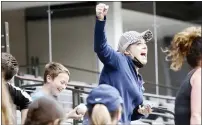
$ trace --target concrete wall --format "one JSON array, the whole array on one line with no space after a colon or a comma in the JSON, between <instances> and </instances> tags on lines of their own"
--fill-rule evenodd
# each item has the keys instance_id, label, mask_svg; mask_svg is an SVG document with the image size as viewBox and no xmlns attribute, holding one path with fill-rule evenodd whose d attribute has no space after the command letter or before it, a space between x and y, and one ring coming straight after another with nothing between
<instances>
[{"instance_id":1,"label":"concrete wall","mask_svg":"<svg viewBox=\"0 0 202 125\"><path fill-rule=\"evenodd\" d=\"M83 17L79 17L60 19L52 19L52 57L53 61L59 62L65 65L78 68L94 71L97 71L97 58L93 50L93 37L94 25L95 19L94 21L94 16L87 16ZM49 50L48 25L48 21L46 20L40 20L38 21L29 21L28 24L28 34L29 52L29 56L35 56L39 57L40 62L45 63L49 61ZM70 69L71 75L71 79L74 80L85 82L92 83L97 81L97 75L95 74L82 71L75 70L71 68Z\"/></svg>"},{"instance_id":2,"label":"concrete wall","mask_svg":"<svg viewBox=\"0 0 202 125\"><path fill-rule=\"evenodd\" d=\"M95 19L94 15L90 16L80 17L57 19L52 19L52 53L53 61L59 62L63 64L68 66L73 67L84 69L92 71L98 71L98 61L96 56L93 50L93 39ZM175 73L170 70L168 66L164 59L165 55L162 53L160 48L163 46L163 38L166 36L171 36L192 24L181 21L166 18L162 17L157 17L157 21L158 27L156 36L157 34L158 47L159 84L166 84L172 86L179 86L180 82L189 70L189 68L186 64L181 71ZM37 56L42 64L40 67L40 75L44 74L43 73L44 64L49 61L49 57L48 20L40 20L36 21L27 21L27 31L28 53L29 57L33 56ZM25 31L24 10L16 10L14 11L4 11L2 14L2 21L8 21L10 25L10 38L11 52L18 60L21 65L26 65L26 48ZM122 10L123 27L123 31L131 30L135 30L141 32L147 29L151 29L154 33L153 25L154 21L153 19L153 15L132 11L126 10ZM155 61L154 38L153 41L148 44L149 51L148 60L148 64L140 71L143 76L145 81L149 81L155 84ZM99 77L97 74L79 70L73 68L69 68L71 75L71 80L84 82L91 83L97 83ZM155 93L155 86L147 84L146 86L146 92ZM160 87L160 94L166 94L166 90Z\"/></svg>"},{"instance_id":3,"label":"concrete wall","mask_svg":"<svg viewBox=\"0 0 202 125\"><path fill-rule=\"evenodd\" d=\"M2 21L1 26L3 26L5 21L9 23L9 30L10 46L10 50L11 54L13 54L17 59L21 66L26 64L26 46L25 29L24 10L13 10L11 11L3 11L2 14Z\"/></svg>"}]
</instances>

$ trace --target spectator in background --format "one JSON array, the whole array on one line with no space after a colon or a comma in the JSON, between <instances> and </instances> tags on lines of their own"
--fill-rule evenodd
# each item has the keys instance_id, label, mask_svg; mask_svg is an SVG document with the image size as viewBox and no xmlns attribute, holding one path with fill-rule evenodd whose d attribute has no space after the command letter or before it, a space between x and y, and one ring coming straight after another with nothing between
<instances>
[{"instance_id":1,"label":"spectator in background","mask_svg":"<svg viewBox=\"0 0 202 125\"><path fill-rule=\"evenodd\" d=\"M33 100L40 98L38 97L47 96L51 96L57 99L58 94L62 92L68 86L69 78L70 73L68 69L61 64L59 63L53 62L49 62L51 63L46 64L45 68L44 77L44 82L42 87L43 88L38 91L37 91L31 95Z\"/></svg>"},{"instance_id":2,"label":"spectator in background","mask_svg":"<svg viewBox=\"0 0 202 125\"><path fill-rule=\"evenodd\" d=\"M64 90L65 90L68 85L70 73L68 69L61 64L56 62L51 62L47 64L46 64L45 68L44 77L44 83L42 87L43 88L38 91L37 91L31 95L33 100L37 99L44 96L49 96L54 98L57 99L58 95ZM68 113L66 114L66 118L79 119L81 119L82 118L84 114L78 114L77 112L77 108L79 107L76 107Z\"/></svg>"},{"instance_id":3,"label":"spectator in background","mask_svg":"<svg viewBox=\"0 0 202 125\"><path fill-rule=\"evenodd\" d=\"M6 86L11 97L12 101L21 112L21 123L23 124L25 119L26 119L27 112L28 110L28 106L32 101L31 97L26 92L22 90L18 87L16 87L12 84L10 82L11 79L18 73L19 67L17 60L16 61L15 57L8 53L4 53L4 51L1 56L1 67L3 74L2 79L5 81L6 85Z\"/></svg>"}]
</instances>

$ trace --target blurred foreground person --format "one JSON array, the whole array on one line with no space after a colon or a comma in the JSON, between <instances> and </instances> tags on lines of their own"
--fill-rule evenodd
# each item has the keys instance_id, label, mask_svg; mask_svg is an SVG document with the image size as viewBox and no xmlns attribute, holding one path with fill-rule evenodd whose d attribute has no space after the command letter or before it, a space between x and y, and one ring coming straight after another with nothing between
<instances>
[{"instance_id":1,"label":"blurred foreground person","mask_svg":"<svg viewBox=\"0 0 202 125\"><path fill-rule=\"evenodd\" d=\"M87 99L87 104L88 110L87 114L89 118L89 125L117 125L118 121L120 120L122 111L123 101L118 91L118 90L113 87L112 86L103 84L104 85L100 85L92 90L88 96Z\"/></svg>"},{"instance_id":2,"label":"blurred foreground person","mask_svg":"<svg viewBox=\"0 0 202 125\"><path fill-rule=\"evenodd\" d=\"M44 96L39 98L35 100L34 100L32 104L30 104L29 109L26 120L24 125L61 125L59 124L63 121L64 115L63 109L57 102L57 101L50 97Z\"/></svg>"}]
</instances>

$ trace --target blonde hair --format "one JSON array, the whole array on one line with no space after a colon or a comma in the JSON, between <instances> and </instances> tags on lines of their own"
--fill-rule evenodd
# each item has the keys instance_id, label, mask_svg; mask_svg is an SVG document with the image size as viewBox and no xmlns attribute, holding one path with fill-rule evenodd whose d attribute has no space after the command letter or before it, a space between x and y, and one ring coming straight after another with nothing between
<instances>
[{"instance_id":1,"label":"blonde hair","mask_svg":"<svg viewBox=\"0 0 202 125\"><path fill-rule=\"evenodd\" d=\"M2 96L1 94L2 98L1 110L2 122L1 124L4 125L12 125L14 121L14 118L12 110L12 100L11 102L10 94L8 92L8 88L7 90L6 84L7 84L3 78L2 79Z\"/></svg>"},{"instance_id":2,"label":"blonde hair","mask_svg":"<svg viewBox=\"0 0 202 125\"><path fill-rule=\"evenodd\" d=\"M114 124L112 122L118 114L119 112L120 114L120 108L115 111L111 112L109 112L106 106L102 104L98 104L94 105L94 106L92 110L92 112L89 112L91 120L91 125L106 125L110 124L110 125Z\"/></svg>"},{"instance_id":3,"label":"blonde hair","mask_svg":"<svg viewBox=\"0 0 202 125\"><path fill-rule=\"evenodd\" d=\"M201 27L189 27L180 32L175 35L171 43L171 49L169 50L170 49L163 50L163 52L168 53L166 57L166 61L171 61L171 63L170 68L175 71L176 71L180 70L183 64L185 57L188 55L193 42L196 38L201 37Z\"/></svg>"},{"instance_id":4,"label":"blonde hair","mask_svg":"<svg viewBox=\"0 0 202 125\"><path fill-rule=\"evenodd\" d=\"M45 68L44 77L44 83L48 82L47 81L47 75L50 75L52 79L53 79L59 75L61 73L68 73L66 74L70 75L70 73L68 69L61 64L56 62L51 62L47 64L46 64Z\"/></svg>"}]
</instances>

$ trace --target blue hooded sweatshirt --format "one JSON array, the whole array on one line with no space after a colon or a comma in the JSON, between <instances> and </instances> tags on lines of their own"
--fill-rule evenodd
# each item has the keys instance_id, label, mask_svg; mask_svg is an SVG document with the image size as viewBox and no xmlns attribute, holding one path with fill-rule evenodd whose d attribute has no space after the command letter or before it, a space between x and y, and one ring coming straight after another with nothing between
<instances>
[{"instance_id":1,"label":"blue hooded sweatshirt","mask_svg":"<svg viewBox=\"0 0 202 125\"><path fill-rule=\"evenodd\" d=\"M120 93L121 97L122 97L124 102L123 109L122 117L120 122L123 123L130 124L131 120L136 120L140 119L143 115L139 114L137 111L138 107L143 103L143 83L142 76L136 72L135 67L135 66L131 57L127 56L122 53L120 53L111 48L107 43L107 39L105 35L105 29L104 31L106 20L106 16L104 21L99 21L97 18L96 21L94 39L94 50L101 61L104 65L100 77L99 84L107 84L112 86L116 88Z\"/></svg>"}]
</instances>

